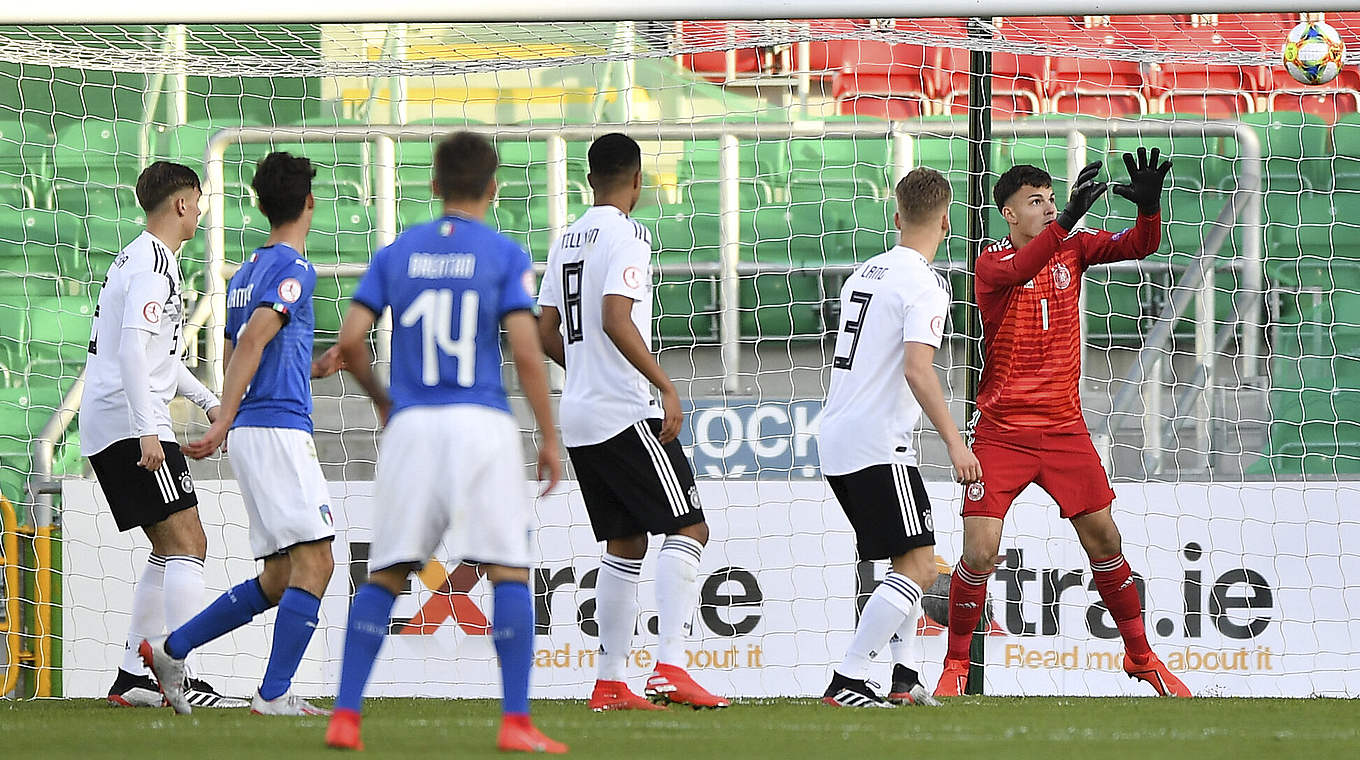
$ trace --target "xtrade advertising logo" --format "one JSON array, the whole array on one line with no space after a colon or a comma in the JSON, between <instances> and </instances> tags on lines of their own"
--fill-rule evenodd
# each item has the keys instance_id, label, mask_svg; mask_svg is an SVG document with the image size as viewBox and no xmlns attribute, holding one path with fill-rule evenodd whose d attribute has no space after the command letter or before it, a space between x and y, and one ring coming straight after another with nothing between
<instances>
[{"instance_id":1,"label":"xtrade advertising logo","mask_svg":"<svg viewBox=\"0 0 1360 760\"><path fill-rule=\"evenodd\" d=\"M1005 642L1002 664L1008 667L1121 670L1123 653L1120 644L1120 634L1098 593L1089 568L1068 569L1027 567L1024 549L1008 549L999 559L992 582L1002 586L1003 594L987 598L983 619L990 637L1020 637L1020 642ZM1182 547L1183 564L1174 571L1180 582L1180 614L1159 616L1149 627L1168 667L1177 671L1243 672L1275 670L1274 650L1257 642L1279 624L1274 603L1279 594L1263 572L1247 566L1222 570L1204 568L1205 552L1201 544L1191 541ZM925 595L918 635L937 636L948 632L950 566L937 556L938 578ZM857 596L860 609L877 583L874 563L860 562L857 568ZM1133 581L1146 610L1146 580L1135 571ZM1078 611L1084 630L1071 630L1073 614ZM1063 648L1042 645L1044 638L1063 640ZM1073 639L1088 638L1089 646L1068 646Z\"/></svg>"},{"instance_id":2,"label":"xtrade advertising logo","mask_svg":"<svg viewBox=\"0 0 1360 760\"><path fill-rule=\"evenodd\" d=\"M460 563L450 572L439 562L432 558L416 576L420 583L434 593L413 616L403 621L396 619L392 620L390 632L395 635L432 635L446 622L453 622L467 635L490 635L491 625L485 614L472 599L469 594L485 574L479 565Z\"/></svg>"},{"instance_id":3,"label":"xtrade advertising logo","mask_svg":"<svg viewBox=\"0 0 1360 760\"><path fill-rule=\"evenodd\" d=\"M459 563L450 570L432 558L414 578L412 586L417 582L431 593L413 615L392 619L389 631L395 635L433 635L450 622L467 635L484 636L490 633L490 621L473 597L473 593L485 573L477 564ZM537 635L552 635L554 624L575 624L581 634L593 638L599 637L593 592L598 578L598 568L581 571L569 564L536 567L531 573L535 602L535 631ZM764 594L755 574L743 568L734 566L720 568L701 579L698 622L715 636L731 638L752 633L761 623ZM352 587L358 588L366 580L368 543L352 542L350 546ZM656 618L653 614L642 621L643 628L655 636L658 630ZM563 613L575 613L565 620ZM580 596L572 591L589 592Z\"/></svg>"}]
</instances>

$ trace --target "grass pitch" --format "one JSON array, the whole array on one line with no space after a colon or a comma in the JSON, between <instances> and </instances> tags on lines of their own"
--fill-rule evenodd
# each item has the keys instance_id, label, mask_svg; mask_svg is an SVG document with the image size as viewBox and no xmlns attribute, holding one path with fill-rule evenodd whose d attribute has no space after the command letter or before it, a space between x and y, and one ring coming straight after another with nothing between
<instances>
[{"instance_id":1,"label":"grass pitch","mask_svg":"<svg viewBox=\"0 0 1360 760\"><path fill-rule=\"evenodd\" d=\"M550 736L569 743L576 758L727 758L817 758L861 760L907 756L943 760L959 757L1016 760L1191 758L1195 760L1305 757L1311 760L1360 757L1360 702L1343 700L989 698L964 696L935 709L856 710L830 708L812 700L745 700L726 710L699 712L672 706L667 713L590 713L582 702L534 701L535 722ZM0 702L0 756L22 760L42 758L267 758L277 760L341 756L322 747L326 719L262 718L241 710L196 710L191 717L179 718L168 709L118 709L94 699L32 702ZM499 705L487 700L458 701L373 699L366 701L364 725L365 756L417 759L493 757Z\"/></svg>"}]
</instances>

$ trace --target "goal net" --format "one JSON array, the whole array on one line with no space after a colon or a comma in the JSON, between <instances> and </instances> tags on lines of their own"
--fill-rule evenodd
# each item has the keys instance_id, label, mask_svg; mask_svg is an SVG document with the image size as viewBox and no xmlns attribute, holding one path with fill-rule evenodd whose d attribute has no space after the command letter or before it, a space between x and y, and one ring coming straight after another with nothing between
<instances>
[{"instance_id":1,"label":"goal net","mask_svg":"<svg viewBox=\"0 0 1360 760\"><path fill-rule=\"evenodd\" d=\"M882 567L857 561L852 531L818 471L816 427L829 380L840 286L857 264L894 244L892 185L912 166L932 166L952 182L951 233L933 262L954 293L946 341L935 357L956 423L971 413L969 373L981 363L969 267L980 240L1008 234L989 187L1010 166L1029 163L1049 172L1060 208L1077 167L1102 159L1102 180L1126 181L1122 155L1144 145L1174 159L1162 206L1163 242L1150 258L1071 273L1084 289L1082 396L1088 423L1117 493L1116 512L1155 650L1198 694L1357 696L1360 592L1342 578L1360 566L1355 476L1360 470L1360 76L1351 59L1330 84L1303 86L1283 71L1278 50L1299 14L714 21L0 27L0 494L17 509L6 523L0 610L4 693L101 697L122 654L133 581L149 553L143 536L118 533L80 452L73 418L58 411L77 402L95 301L109 265L145 224L131 189L141 168L158 158L189 164L206 182L201 232L181 249L188 360L209 384L220 382L224 281L268 233L249 186L257 159L283 149L314 161L317 211L305 254L318 267L316 350L332 345L349 296L376 246L441 211L430 190L432 149L447 132L467 128L493 136L502 162L489 222L524 245L541 266L553 238L592 203L585 153L593 136L623 130L644 147L644 194L632 216L653 232L654 346L686 402L684 442L713 535L701 566L701 602L687 663L713 691L746 697L820 695ZM1140 694L1121 675L1122 646L1080 547L1045 492L1031 486L1008 516L980 653L988 694ZM473 566L436 555L398 605L370 694L468 697L498 694L487 585ZM333 694L350 594L364 577L371 527L403 508L371 499L379 424L360 388L344 374L314 383L316 446L334 493L337 569L297 684L303 694ZM537 505L537 696L584 697L595 676L594 587L599 556L577 488L570 482ZM229 456L193 466L209 539L209 598L255 573ZM204 648L190 665L224 691L249 694L265 668L270 627L252 624ZM962 549L961 492L930 425L918 437L922 471L932 498L942 584ZM924 682L938 677L948 610L940 584L926 598L918 654ZM629 677L648 672L655 653L655 598L645 579ZM1114 231L1132 225L1134 206L1108 192L1084 221ZM1360 46L1360 14L1319 14L1351 47ZM174 404L182 441L205 429L200 412ZM528 447L531 421L506 371Z\"/></svg>"}]
</instances>

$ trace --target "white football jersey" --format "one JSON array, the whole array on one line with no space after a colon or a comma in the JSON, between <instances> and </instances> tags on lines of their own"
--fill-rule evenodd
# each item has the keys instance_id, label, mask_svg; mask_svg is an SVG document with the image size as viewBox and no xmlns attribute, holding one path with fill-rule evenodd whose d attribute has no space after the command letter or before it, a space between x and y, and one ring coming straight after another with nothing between
<instances>
[{"instance_id":1,"label":"white football jersey","mask_svg":"<svg viewBox=\"0 0 1360 760\"><path fill-rule=\"evenodd\" d=\"M144 433L136 430L120 370L119 357L123 327L132 327L150 333L145 366L149 377L156 433L163 441L175 441L168 404L177 392L178 369L182 352L182 312L179 265L169 246L145 231L121 252L112 264L98 298L86 368L86 384L79 415L82 455L94 455L117 441L138 437Z\"/></svg>"},{"instance_id":2,"label":"white football jersey","mask_svg":"<svg viewBox=\"0 0 1360 760\"><path fill-rule=\"evenodd\" d=\"M602 309L605 295L617 294L634 299L631 318L651 350L652 306L651 233L614 206L595 206L580 216L552 246L539 295L539 306L552 306L561 313L566 361L565 384L559 409L564 445L571 447L596 444L612 438L643 419L663 416L649 382L622 354L603 330Z\"/></svg>"},{"instance_id":3,"label":"white football jersey","mask_svg":"<svg viewBox=\"0 0 1360 760\"><path fill-rule=\"evenodd\" d=\"M940 347L949 301L947 285L917 250L900 246L865 261L847 280L840 294L840 319L827 401L819 420L818 451L823 475L844 475L882 464L917 464L912 435L922 412L905 379L905 343L912 342Z\"/></svg>"}]
</instances>

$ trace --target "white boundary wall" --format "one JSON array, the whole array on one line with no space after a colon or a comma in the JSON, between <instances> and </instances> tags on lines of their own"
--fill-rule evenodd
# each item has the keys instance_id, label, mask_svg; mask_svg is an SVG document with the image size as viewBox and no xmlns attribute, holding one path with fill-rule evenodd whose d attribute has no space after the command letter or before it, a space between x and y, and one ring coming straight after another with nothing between
<instances>
[{"instance_id":1,"label":"white boundary wall","mask_svg":"<svg viewBox=\"0 0 1360 760\"><path fill-rule=\"evenodd\" d=\"M1360 696L1360 484L1126 484L1115 487L1126 556L1146 582L1148 628L1155 647L1197 694L1238 696ZM718 693L746 696L820 695L853 630L858 573L850 528L823 482L706 481L699 485L714 537L701 566L708 608L695 628L704 636L692 644L701 680ZM1047 497L1031 488L1009 516L1002 550L1008 557L991 584L996 623L987 645L987 694L1150 695L1118 670L1121 647L1090 583L1090 572L1079 546ZM118 534L94 481L66 481L64 505L64 692L67 696L102 697L119 661L134 577L149 553L143 536ZM599 555L576 487L570 484L540 503L536 544L541 554L539 660L534 679L536 696L585 698L593 681L594 630L578 623L578 611L593 609L592 581ZM371 696L495 697L497 674L490 638L475 630L477 613L490 608L488 586L482 580L458 606L472 635L450 620L431 628L429 635L389 635L369 690ZM298 690L309 695L334 694L350 590L352 555L362 555L375 519L396 519L400 505L373 505L370 483L333 483L337 571L323 604L320 628L297 678ZM209 597L252 575L244 513L234 481L199 483L200 509L209 540ZM231 693L249 694L264 672L269 627L256 622L196 653L195 668ZM940 556L952 562L961 550L958 486L932 483ZM932 625L924 629L925 677L934 683L946 638ZM417 579L417 592L401 598L393 617L407 619L437 597ZM647 632L638 637L630 675L641 677L656 638ZM640 594L644 627L654 614L649 558ZM1046 587L1065 586L1057 604L1046 604ZM875 676L886 683L887 662Z\"/></svg>"}]
</instances>

